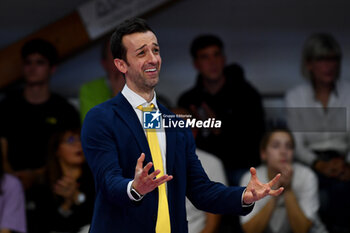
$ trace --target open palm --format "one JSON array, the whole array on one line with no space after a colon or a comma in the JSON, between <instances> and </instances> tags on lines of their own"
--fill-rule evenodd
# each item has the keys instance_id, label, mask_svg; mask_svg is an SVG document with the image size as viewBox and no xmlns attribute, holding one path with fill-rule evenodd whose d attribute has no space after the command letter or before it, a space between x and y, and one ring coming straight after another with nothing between
<instances>
[{"instance_id":1,"label":"open palm","mask_svg":"<svg viewBox=\"0 0 350 233\"><path fill-rule=\"evenodd\" d=\"M250 204L263 198L268 195L274 196L278 196L279 195L283 192L284 188L282 187L276 190L273 190L272 187L276 184L279 179L281 175L282 174L277 174L271 181L265 184L261 183L258 178L256 174L256 169L252 167L251 169L250 167L251 178L248 184L244 194L243 197L243 202L246 204Z\"/></svg>"}]
</instances>

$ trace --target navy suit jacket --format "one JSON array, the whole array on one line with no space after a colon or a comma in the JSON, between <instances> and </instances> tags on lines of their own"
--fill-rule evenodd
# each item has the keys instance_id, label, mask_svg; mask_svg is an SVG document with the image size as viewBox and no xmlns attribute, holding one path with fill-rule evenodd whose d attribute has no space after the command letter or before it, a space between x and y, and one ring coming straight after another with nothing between
<instances>
[{"instance_id":1,"label":"navy suit jacket","mask_svg":"<svg viewBox=\"0 0 350 233\"><path fill-rule=\"evenodd\" d=\"M85 156L94 176L96 189L96 198L93 218L90 230L91 233L133 232L154 233L155 229L158 204L158 193L157 189L145 195L141 202L136 202L130 200L127 194L127 185L134 177L137 160L143 151L145 155L144 165L153 160L144 131L134 110L123 95L119 93L116 97L95 107L88 112L84 121L82 132L82 143ZM196 146L190 129L178 128L174 129L166 129L166 170L168 175L173 175L173 179L167 183L167 190L172 233L188 233L185 206L185 195L199 209L214 213L232 213L244 215L251 211L252 207L242 207L241 199L244 187L227 187L221 184L210 181L203 169L195 153ZM162 114L173 114L160 104L159 108Z\"/></svg>"}]
</instances>

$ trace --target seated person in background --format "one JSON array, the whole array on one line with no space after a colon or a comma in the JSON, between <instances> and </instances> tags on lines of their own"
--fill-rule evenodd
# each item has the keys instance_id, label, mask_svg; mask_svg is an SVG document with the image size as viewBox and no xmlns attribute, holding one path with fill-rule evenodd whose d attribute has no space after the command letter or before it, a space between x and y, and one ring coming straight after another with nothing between
<instances>
[{"instance_id":1,"label":"seated person in background","mask_svg":"<svg viewBox=\"0 0 350 233\"><path fill-rule=\"evenodd\" d=\"M102 46L101 55L101 64L106 72L107 77L102 77L84 84L83 85L80 90L79 100L80 102L80 110L81 121L82 123L87 112L93 107L99 104L108 100L119 93L122 89L125 83L125 80L121 72L115 67L110 47L110 43L109 39L105 39Z\"/></svg>"},{"instance_id":2,"label":"seated person in background","mask_svg":"<svg viewBox=\"0 0 350 233\"><path fill-rule=\"evenodd\" d=\"M188 224L188 233L212 233L217 232L220 223L221 215L215 214L210 213L199 210L186 198L186 208ZM227 183L223 165L220 159L215 156L197 148L196 153L202 165L210 180L221 183L227 185ZM183 119L187 119L190 114L186 109L176 108L171 110L172 112ZM195 139L198 132L198 128L192 128L192 132Z\"/></svg>"},{"instance_id":3,"label":"seated person in background","mask_svg":"<svg viewBox=\"0 0 350 233\"><path fill-rule=\"evenodd\" d=\"M47 167L47 178L43 184L35 187L35 191L38 198L35 202L44 220L41 226L40 232L48 231L61 232L70 232L68 233L78 232L84 226L91 223L94 203L94 182L90 171L85 162L85 158L82 149L80 138L80 129L66 129L57 132L51 138L49 146L49 157Z\"/></svg>"},{"instance_id":4,"label":"seated person in background","mask_svg":"<svg viewBox=\"0 0 350 233\"><path fill-rule=\"evenodd\" d=\"M58 58L57 52L54 46L50 43L44 40L38 39L28 41L22 48L21 53L23 64L24 87L23 90L13 92L8 94L0 104L1 113L0 118L0 133L1 141L4 147L4 165L7 173L12 173L20 179L26 191L27 214L27 218L31 218L31 213L35 213L35 207L31 202L30 189L34 183L39 182L44 172L44 167L47 161L47 150L48 140L54 131L67 125L73 125L79 128L80 124L79 115L75 108L59 95L52 93L49 86L50 78L55 71ZM28 229L29 232L36 232L29 229L40 223L35 223L35 221L27 219Z\"/></svg>"},{"instance_id":5,"label":"seated person in background","mask_svg":"<svg viewBox=\"0 0 350 233\"><path fill-rule=\"evenodd\" d=\"M199 130L196 140L196 145L200 148L220 158L223 162L228 175L228 180L230 185L238 185L241 175L252 166L256 166L260 163L259 158L259 143L264 130L264 115L260 95L244 78L244 74L242 68L236 64L226 67L223 42L217 37L212 35L203 35L198 37L193 41L190 49L194 65L198 72L197 83L192 89L182 94L178 102L178 106L187 109L195 118L205 120L209 118L214 118L222 121L222 125L221 129L203 129ZM234 147L235 153L229 153Z\"/></svg>"},{"instance_id":6,"label":"seated person in background","mask_svg":"<svg viewBox=\"0 0 350 233\"><path fill-rule=\"evenodd\" d=\"M23 188L19 180L15 177L9 174L4 173L3 166L2 152L0 146L0 233L9 233L13 232L26 233L26 227L25 204L24 193Z\"/></svg>"},{"instance_id":7,"label":"seated person in background","mask_svg":"<svg viewBox=\"0 0 350 233\"><path fill-rule=\"evenodd\" d=\"M319 177L321 202L320 215L330 232L350 232L350 198L350 135L349 130L350 116L349 112L350 108L350 84L343 80L339 80L340 70L340 64L342 55L340 46L334 38L328 34L314 34L306 40L303 50L302 65L302 73L308 82L290 90L286 95L286 104L288 112L288 124L294 134L296 141L296 159L306 164L315 170Z\"/></svg>"},{"instance_id":8,"label":"seated person in background","mask_svg":"<svg viewBox=\"0 0 350 233\"><path fill-rule=\"evenodd\" d=\"M317 178L311 169L301 164L293 162L294 142L292 134L287 129L275 129L266 134L261 143L261 158L264 163L257 168L257 175L261 178L263 182L268 180L276 174L281 173L281 177L277 184L286 188L280 197L270 197L266 198L261 201L256 203L252 212L246 216L240 217L243 230L247 233L257 233L261 232L274 233L288 233L292 232L297 233L315 232L320 233L327 232L318 218L317 213L319 207L318 190L318 183ZM241 185L246 185L249 181L249 175L247 172L242 178Z\"/></svg>"}]
</instances>

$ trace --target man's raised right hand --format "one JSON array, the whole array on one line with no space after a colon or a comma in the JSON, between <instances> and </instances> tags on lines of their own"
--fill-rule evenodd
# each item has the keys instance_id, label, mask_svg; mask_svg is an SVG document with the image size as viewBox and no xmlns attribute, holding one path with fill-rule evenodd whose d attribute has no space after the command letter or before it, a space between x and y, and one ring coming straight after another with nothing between
<instances>
[{"instance_id":1,"label":"man's raised right hand","mask_svg":"<svg viewBox=\"0 0 350 233\"><path fill-rule=\"evenodd\" d=\"M157 178L156 176L161 173L160 172L159 168L150 174L148 174L153 164L154 163L150 162L144 167L143 168L143 163L145 158L145 154L141 152L141 156L138 158L137 163L135 170L135 175L134 180L132 184L132 186L136 191L142 195L144 195L152 191L159 186L164 183L169 181L174 177L172 176L167 174Z\"/></svg>"}]
</instances>

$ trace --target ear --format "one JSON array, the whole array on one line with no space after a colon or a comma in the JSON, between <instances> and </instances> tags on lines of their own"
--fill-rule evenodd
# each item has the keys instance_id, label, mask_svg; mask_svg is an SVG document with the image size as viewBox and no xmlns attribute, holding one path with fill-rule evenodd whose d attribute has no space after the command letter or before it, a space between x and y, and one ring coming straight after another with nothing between
<instances>
[{"instance_id":1,"label":"ear","mask_svg":"<svg viewBox=\"0 0 350 233\"><path fill-rule=\"evenodd\" d=\"M124 60L116 58L115 60L114 58L114 63L117 68L121 73L125 74L127 71L128 70L126 62Z\"/></svg>"}]
</instances>

